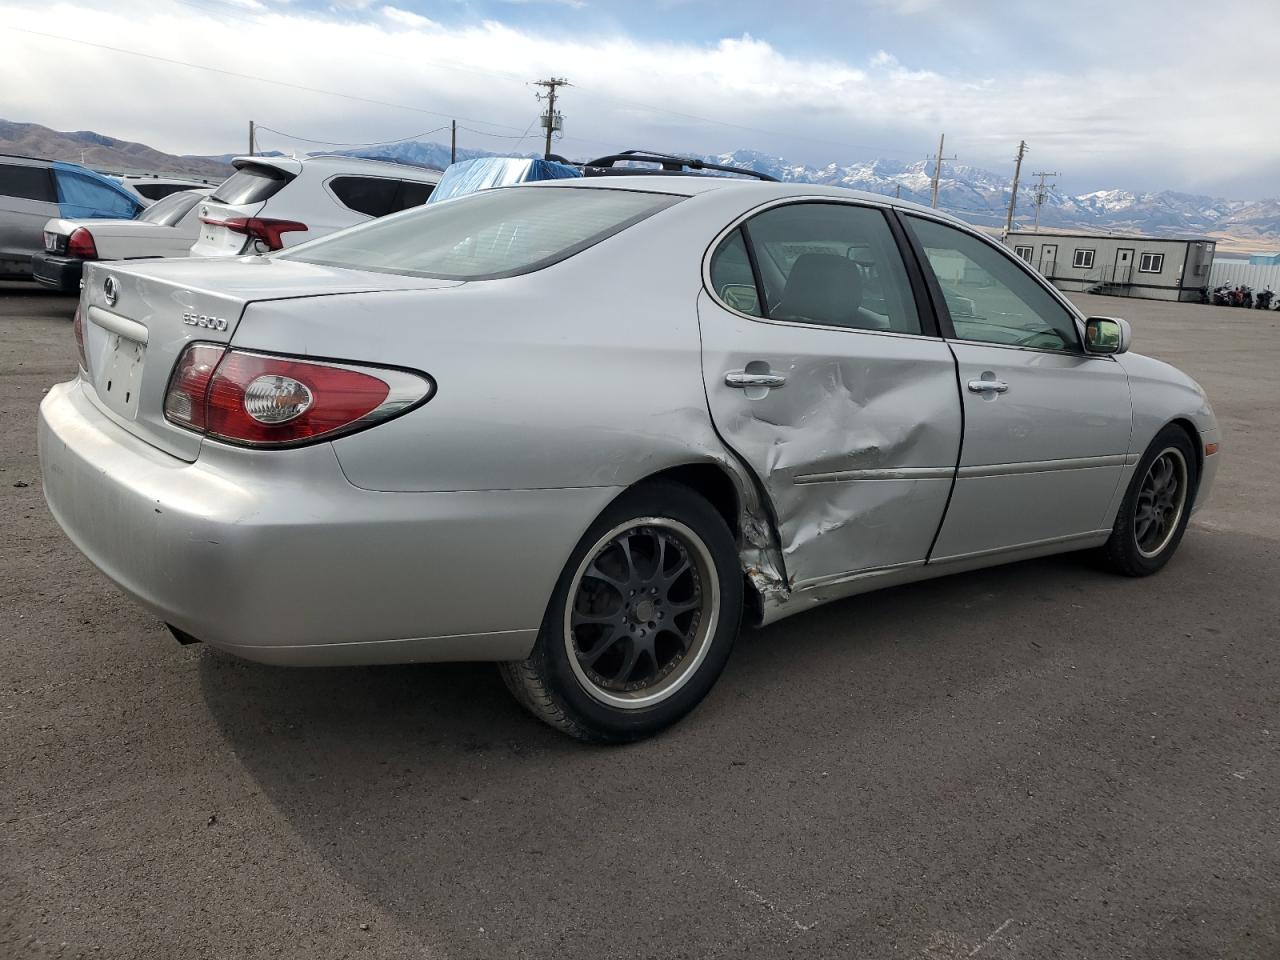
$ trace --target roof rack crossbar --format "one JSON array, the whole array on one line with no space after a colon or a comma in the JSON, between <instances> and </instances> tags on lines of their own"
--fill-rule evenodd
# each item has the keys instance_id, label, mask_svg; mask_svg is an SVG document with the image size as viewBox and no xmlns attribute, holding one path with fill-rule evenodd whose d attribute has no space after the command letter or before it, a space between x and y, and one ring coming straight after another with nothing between
<instances>
[{"instance_id":1,"label":"roof rack crossbar","mask_svg":"<svg viewBox=\"0 0 1280 960\"><path fill-rule=\"evenodd\" d=\"M612 168L615 163L637 162L657 163L664 171L678 172L684 169L697 170L709 170L735 174L750 177L769 182L777 182L777 178L769 174L746 168L713 163L693 158L651 151L629 150L605 156L591 160L582 165L585 167Z\"/></svg>"}]
</instances>

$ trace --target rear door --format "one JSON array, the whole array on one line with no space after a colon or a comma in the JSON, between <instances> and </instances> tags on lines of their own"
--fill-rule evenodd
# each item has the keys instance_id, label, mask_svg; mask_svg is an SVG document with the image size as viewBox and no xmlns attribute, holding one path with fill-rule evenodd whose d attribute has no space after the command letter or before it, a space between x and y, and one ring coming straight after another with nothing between
<instances>
[{"instance_id":1,"label":"rear door","mask_svg":"<svg viewBox=\"0 0 1280 960\"><path fill-rule=\"evenodd\" d=\"M52 169L46 164L29 164L0 160L0 275L7 273L30 274L30 258L43 249L43 227L47 221L60 215Z\"/></svg>"},{"instance_id":2,"label":"rear door","mask_svg":"<svg viewBox=\"0 0 1280 960\"><path fill-rule=\"evenodd\" d=\"M953 356L917 307L917 293L904 265L894 224L879 207L841 202L789 201L770 207L724 235L710 259L699 304L705 385L712 417L721 436L754 471L773 501L789 578L800 589L855 573L923 563L943 516L960 446L961 422Z\"/></svg>"},{"instance_id":3,"label":"rear door","mask_svg":"<svg viewBox=\"0 0 1280 960\"><path fill-rule=\"evenodd\" d=\"M902 217L919 243L947 313L939 319L956 358L964 408L964 439L954 493L930 560L939 561L1067 541L1100 531L1125 464L1131 432L1131 404L1127 376L1113 358L1084 354L1073 315L1033 272L1004 248L951 225L916 215Z\"/></svg>"},{"instance_id":4,"label":"rear door","mask_svg":"<svg viewBox=\"0 0 1280 960\"><path fill-rule=\"evenodd\" d=\"M202 225L198 237L190 252L195 256L235 256L247 251L250 241L246 234L229 229L225 224L228 220L258 216L268 201L290 183L301 170L301 163L295 161L290 168L269 164L240 161L235 174L222 183L199 207Z\"/></svg>"}]
</instances>

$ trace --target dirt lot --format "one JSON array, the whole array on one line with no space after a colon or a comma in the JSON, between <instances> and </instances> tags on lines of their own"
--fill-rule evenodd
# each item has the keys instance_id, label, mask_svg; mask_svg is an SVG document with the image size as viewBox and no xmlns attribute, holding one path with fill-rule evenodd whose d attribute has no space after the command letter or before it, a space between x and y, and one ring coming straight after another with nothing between
<instances>
[{"instance_id":1,"label":"dirt lot","mask_svg":"<svg viewBox=\"0 0 1280 960\"><path fill-rule=\"evenodd\" d=\"M1197 517L1177 557L1160 576L1140 582L1109 577L1073 557L1027 563L852 599L746 635L707 704L670 734L634 747L598 750L573 743L522 715L486 665L292 671L239 662L201 646L179 647L160 624L128 602L63 539L42 501L33 422L42 391L74 370L68 300L12 288L0 291L0 774L0 957L210 957L673 958L1272 958L1280 955L1280 454L1280 314L1080 297L1087 310L1130 317L1138 348L1183 366L1210 390L1225 430L1225 457L1214 504Z\"/></svg>"}]
</instances>

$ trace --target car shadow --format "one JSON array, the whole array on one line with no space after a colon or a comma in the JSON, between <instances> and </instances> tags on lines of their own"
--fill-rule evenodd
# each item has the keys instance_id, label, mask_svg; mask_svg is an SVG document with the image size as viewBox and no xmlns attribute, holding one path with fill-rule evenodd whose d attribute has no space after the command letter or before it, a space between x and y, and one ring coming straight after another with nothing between
<instances>
[{"instance_id":1,"label":"car shadow","mask_svg":"<svg viewBox=\"0 0 1280 960\"><path fill-rule=\"evenodd\" d=\"M836 769L856 754L860 730L873 724L914 724L962 687L986 684L1014 668L1032 670L1056 651L1035 620L1090 593L1119 591L1121 581L1070 555L959 575L841 601L743 635L725 673L703 707L667 733L644 743L609 749L581 745L527 717L509 696L492 664L462 664L296 669L259 666L207 649L198 664L203 700L238 758L313 853L432 948L450 956L610 956L609 931L625 925L644 929L659 910L673 939L654 954L707 955L743 898L727 865L729 858L785 858L787 808L811 784L815 768ZM572 954L533 942L556 931L575 936ZM819 831L844 829L834 809L825 812ZM906 732L907 742L927 742L926 732ZM602 896L610 890L636 891L625 898Z\"/></svg>"}]
</instances>

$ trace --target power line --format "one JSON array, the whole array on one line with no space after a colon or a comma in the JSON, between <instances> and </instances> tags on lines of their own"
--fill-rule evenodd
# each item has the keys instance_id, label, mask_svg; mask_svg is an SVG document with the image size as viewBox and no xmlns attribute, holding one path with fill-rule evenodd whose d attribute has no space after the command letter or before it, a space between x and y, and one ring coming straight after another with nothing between
<instances>
[{"instance_id":1,"label":"power line","mask_svg":"<svg viewBox=\"0 0 1280 960\"><path fill-rule=\"evenodd\" d=\"M100 43L7 25L0 25L0 28L38 37L82 45L107 51L247 80L275 85L311 93L337 97L351 101L405 110L448 119L453 119L449 114L408 105L313 87L302 84L228 70L207 65L189 62ZM515 126L497 123L476 118L461 118L471 122L511 130L520 130Z\"/></svg>"},{"instance_id":2,"label":"power line","mask_svg":"<svg viewBox=\"0 0 1280 960\"><path fill-rule=\"evenodd\" d=\"M419 139L450 128L447 124L425 132L404 137L384 141L362 142L346 142L319 140L290 134L268 126L258 123L255 128L259 131L265 130L279 135L289 140L326 146L336 146L349 147L389 145Z\"/></svg>"}]
</instances>

